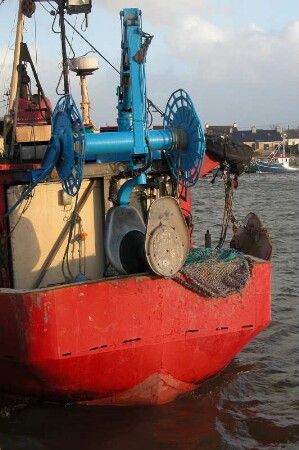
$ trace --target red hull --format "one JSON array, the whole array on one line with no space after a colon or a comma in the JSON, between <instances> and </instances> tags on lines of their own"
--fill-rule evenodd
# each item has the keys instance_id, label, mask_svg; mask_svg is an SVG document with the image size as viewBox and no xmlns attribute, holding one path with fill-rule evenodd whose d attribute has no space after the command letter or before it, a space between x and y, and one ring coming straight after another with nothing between
<instances>
[{"instance_id":1,"label":"red hull","mask_svg":"<svg viewBox=\"0 0 299 450\"><path fill-rule=\"evenodd\" d=\"M149 276L132 276L30 291L2 289L0 293L0 355L1 359L0 382L0 392L21 396L55 400L126 404L160 404L170 401L180 394L195 389L196 384L222 370L241 349L270 323L271 264L267 262L255 262L250 282L241 293L224 298L210 298L199 296L172 280Z\"/></svg>"}]
</instances>

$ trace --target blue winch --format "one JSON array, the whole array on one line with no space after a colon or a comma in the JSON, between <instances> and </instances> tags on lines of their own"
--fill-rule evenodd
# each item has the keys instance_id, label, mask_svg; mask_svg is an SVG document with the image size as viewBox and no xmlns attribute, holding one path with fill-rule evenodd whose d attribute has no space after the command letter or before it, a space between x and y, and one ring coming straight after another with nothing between
<instances>
[{"instance_id":1,"label":"blue winch","mask_svg":"<svg viewBox=\"0 0 299 450\"><path fill-rule=\"evenodd\" d=\"M123 163L126 169L123 183L118 191L116 204L108 211L105 224L104 244L106 256L113 267L120 273L133 273L149 267L157 274L171 277L181 268L188 254L190 238L186 223L178 201L173 197L169 196L158 198L148 207L146 222L142 219L137 209L130 205L131 191L137 186L150 187L152 180L153 161L167 160L169 177L174 184L189 188L198 180L205 152L205 139L201 124L189 95L182 89L175 91L168 100L163 117L163 129L150 129L148 118L148 102L146 94L145 63L147 51L153 36L143 32L141 26L141 10L133 8L121 11L122 29L120 84L117 90L118 100L118 130L114 132L86 133L78 108L70 95L63 96L57 103L52 120L52 135L40 169L32 172L32 182L14 206L7 212L6 217L27 197L37 184L45 180L55 167L64 189L68 195L74 196L78 194L84 174L84 164Z\"/></svg>"},{"instance_id":2,"label":"blue winch","mask_svg":"<svg viewBox=\"0 0 299 450\"><path fill-rule=\"evenodd\" d=\"M106 133L85 133L80 113L71 95L64 96L57 102L52 121L52 136L40 169L32 172L33 181L17 202L7 213L8 216L40 182L44 181L51 171L56 168L65 192L72 196L76 195L80 188L84 172L84 164L87 159L89 163L101 163L126 161L128 170L133 174L132 178L123 185L119 193L118 204L123 205L128 204L131 191L135 185L147 185L147 174L150 172L153 160L166 158L173 176L177 182L186 187L192 186L198 179L205 152L205 139L201 124L189 95L182 89L175 91L170 97L165 110L162 129L154 130L148 127L145 69L146 53L152 37L141 30L141 11L135 8L121 10L122 30L120 84L118 88L118 131Z\"/></svg>"}]
</instances>

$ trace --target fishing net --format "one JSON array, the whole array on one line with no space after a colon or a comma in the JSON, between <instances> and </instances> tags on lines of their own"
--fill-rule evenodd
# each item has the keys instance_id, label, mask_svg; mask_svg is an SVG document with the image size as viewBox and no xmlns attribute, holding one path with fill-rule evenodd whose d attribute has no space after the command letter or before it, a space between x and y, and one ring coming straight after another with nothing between
<instances>
[{"instance_id":1,"label":"fishing net","mask_svg":"<svg viewBox=\"0 0 299 450\"><path fill-rule=\"evenodd\" d=\"M221 249L199 248L190 250L188 257L184 265L175 279L179 283L191 290L208 297L225 297L234 293L239 293L249 281L251 273L250 261L242 254L234 249Z\"/></svg>"}]
</instances>

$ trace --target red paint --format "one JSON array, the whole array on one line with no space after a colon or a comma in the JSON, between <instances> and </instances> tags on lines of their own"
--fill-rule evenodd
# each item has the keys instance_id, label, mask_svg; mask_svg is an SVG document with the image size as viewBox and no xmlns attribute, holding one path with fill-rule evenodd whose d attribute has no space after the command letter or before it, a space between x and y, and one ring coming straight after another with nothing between
<instances>
[{"instance_id":1,"label":"red paint","mask_svg":"<svg viewBox=\"0 0 299 450\"><path fill-rule=\"evenodd\" d=\"M224 298L211 298L200 296L172 280L154 276L131 276L114 278L29 291L9 289L9 264L1 274L0 294L0 394L21 397L103 404L160 404L168 402L185 392L195 389L199 382L216 374L225 367L240 350L270 323L271 264L267 262L255 262L251 280L241 293ZM16 184L40 165L2 164L0 168L0 213L2 217L6 210L5 184ZM192 238L192 219L191 190L181 188L179 201ZM2 251L8 254L8 246L6 225L3 221L0 225ZM201 175L209 168L206 160Z\"/></svg>"},{"instance_id":2,"label":"red paint","mask_svg":"<svg viewBox=\"0 0 299 450\"><path fill-rule=\"evenodd\" d=\"M0 164L0 171L4 171L21 170L29 170L42 168L40 163L35 163L33 164Z\"/></svg>"},{"instance_id":3,"label":"red paint","mask_svg":"<svg viewBox=\"0 0 299 450\"><path fill-rule=\"evenodd\" d=\"M21 184L25 182L29 183L31 179L31 171L34 169L40 169L42 164L36 163L34 164L0 164L0 186L7 185Z\"/></svg>"},{"instance_id":4,"label":"red paint","mask_svg":"<svg viewBox=\"0 0 299 450\"><path fill-rule=\"evenodd\" d=\"M197 383L214 375L226 366L239 351L270 323L271 264L267 262L258 262L254 264L252 279L240 294L235 294L225 298L207 298L190 291L172 280L149 276L133 276L31 291L4 290L0 291L0 356L1 360L0 381L0 392L47 399L77 400L127 404L138 403L164 403L187 391L195 388Z\"/></svg>"},{"instance_id":5,"label":"red paint","mask_svg":"<svg viewBox=\"0 0 299 450\"><path fill-rule=\"evenodd\" d=\"M1 259L0 270L0 288L5 287L10 287L10 278L9 261L8 257L9 249L7 224L3 217L6 211L5 190L4 186L0 183L0 255Z\"/></svg>"},{"instance_id":6,"label":"red paint","mask_svg":"<svg viewBox=\"0 0 299 450\"><path fill-rule=\"evenodd\" d=\"M200 172L200 177L204 177L206 174L210 172L214 169L219 166L219 161L216 161L206 154L205 155L204 160Z\"/></svg>"},{"instance_id":7,"label":"red paint","mask_svg":"<svg viewBox=\"0 0 299 450\"><path fill-rule=\"evenodd\" d=\"M36 101L31 100L27 100L23 98L20 98L18 103L17 118L17 125L43 124L48 123L46 115L48 115L47 106L48 103L51 111L52 107L50 100L46 98L47 104L42 98L38 99L36 96Z\"/></svg>"}]
</instances>

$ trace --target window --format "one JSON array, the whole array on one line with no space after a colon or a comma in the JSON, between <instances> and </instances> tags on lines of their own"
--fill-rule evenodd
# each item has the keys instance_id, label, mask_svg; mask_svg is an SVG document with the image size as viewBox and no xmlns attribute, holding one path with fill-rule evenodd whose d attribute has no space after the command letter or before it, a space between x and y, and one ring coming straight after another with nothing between
<instances>
[{"instance_id":1,"label":"window","mask_svg":"<svg viewBox=\"0 0 299 450\"><path fill-rule=\"evenodd\" d=\"M269 150L269 143L264 143L264 150Z\"/></svg>"}]
</instances>

